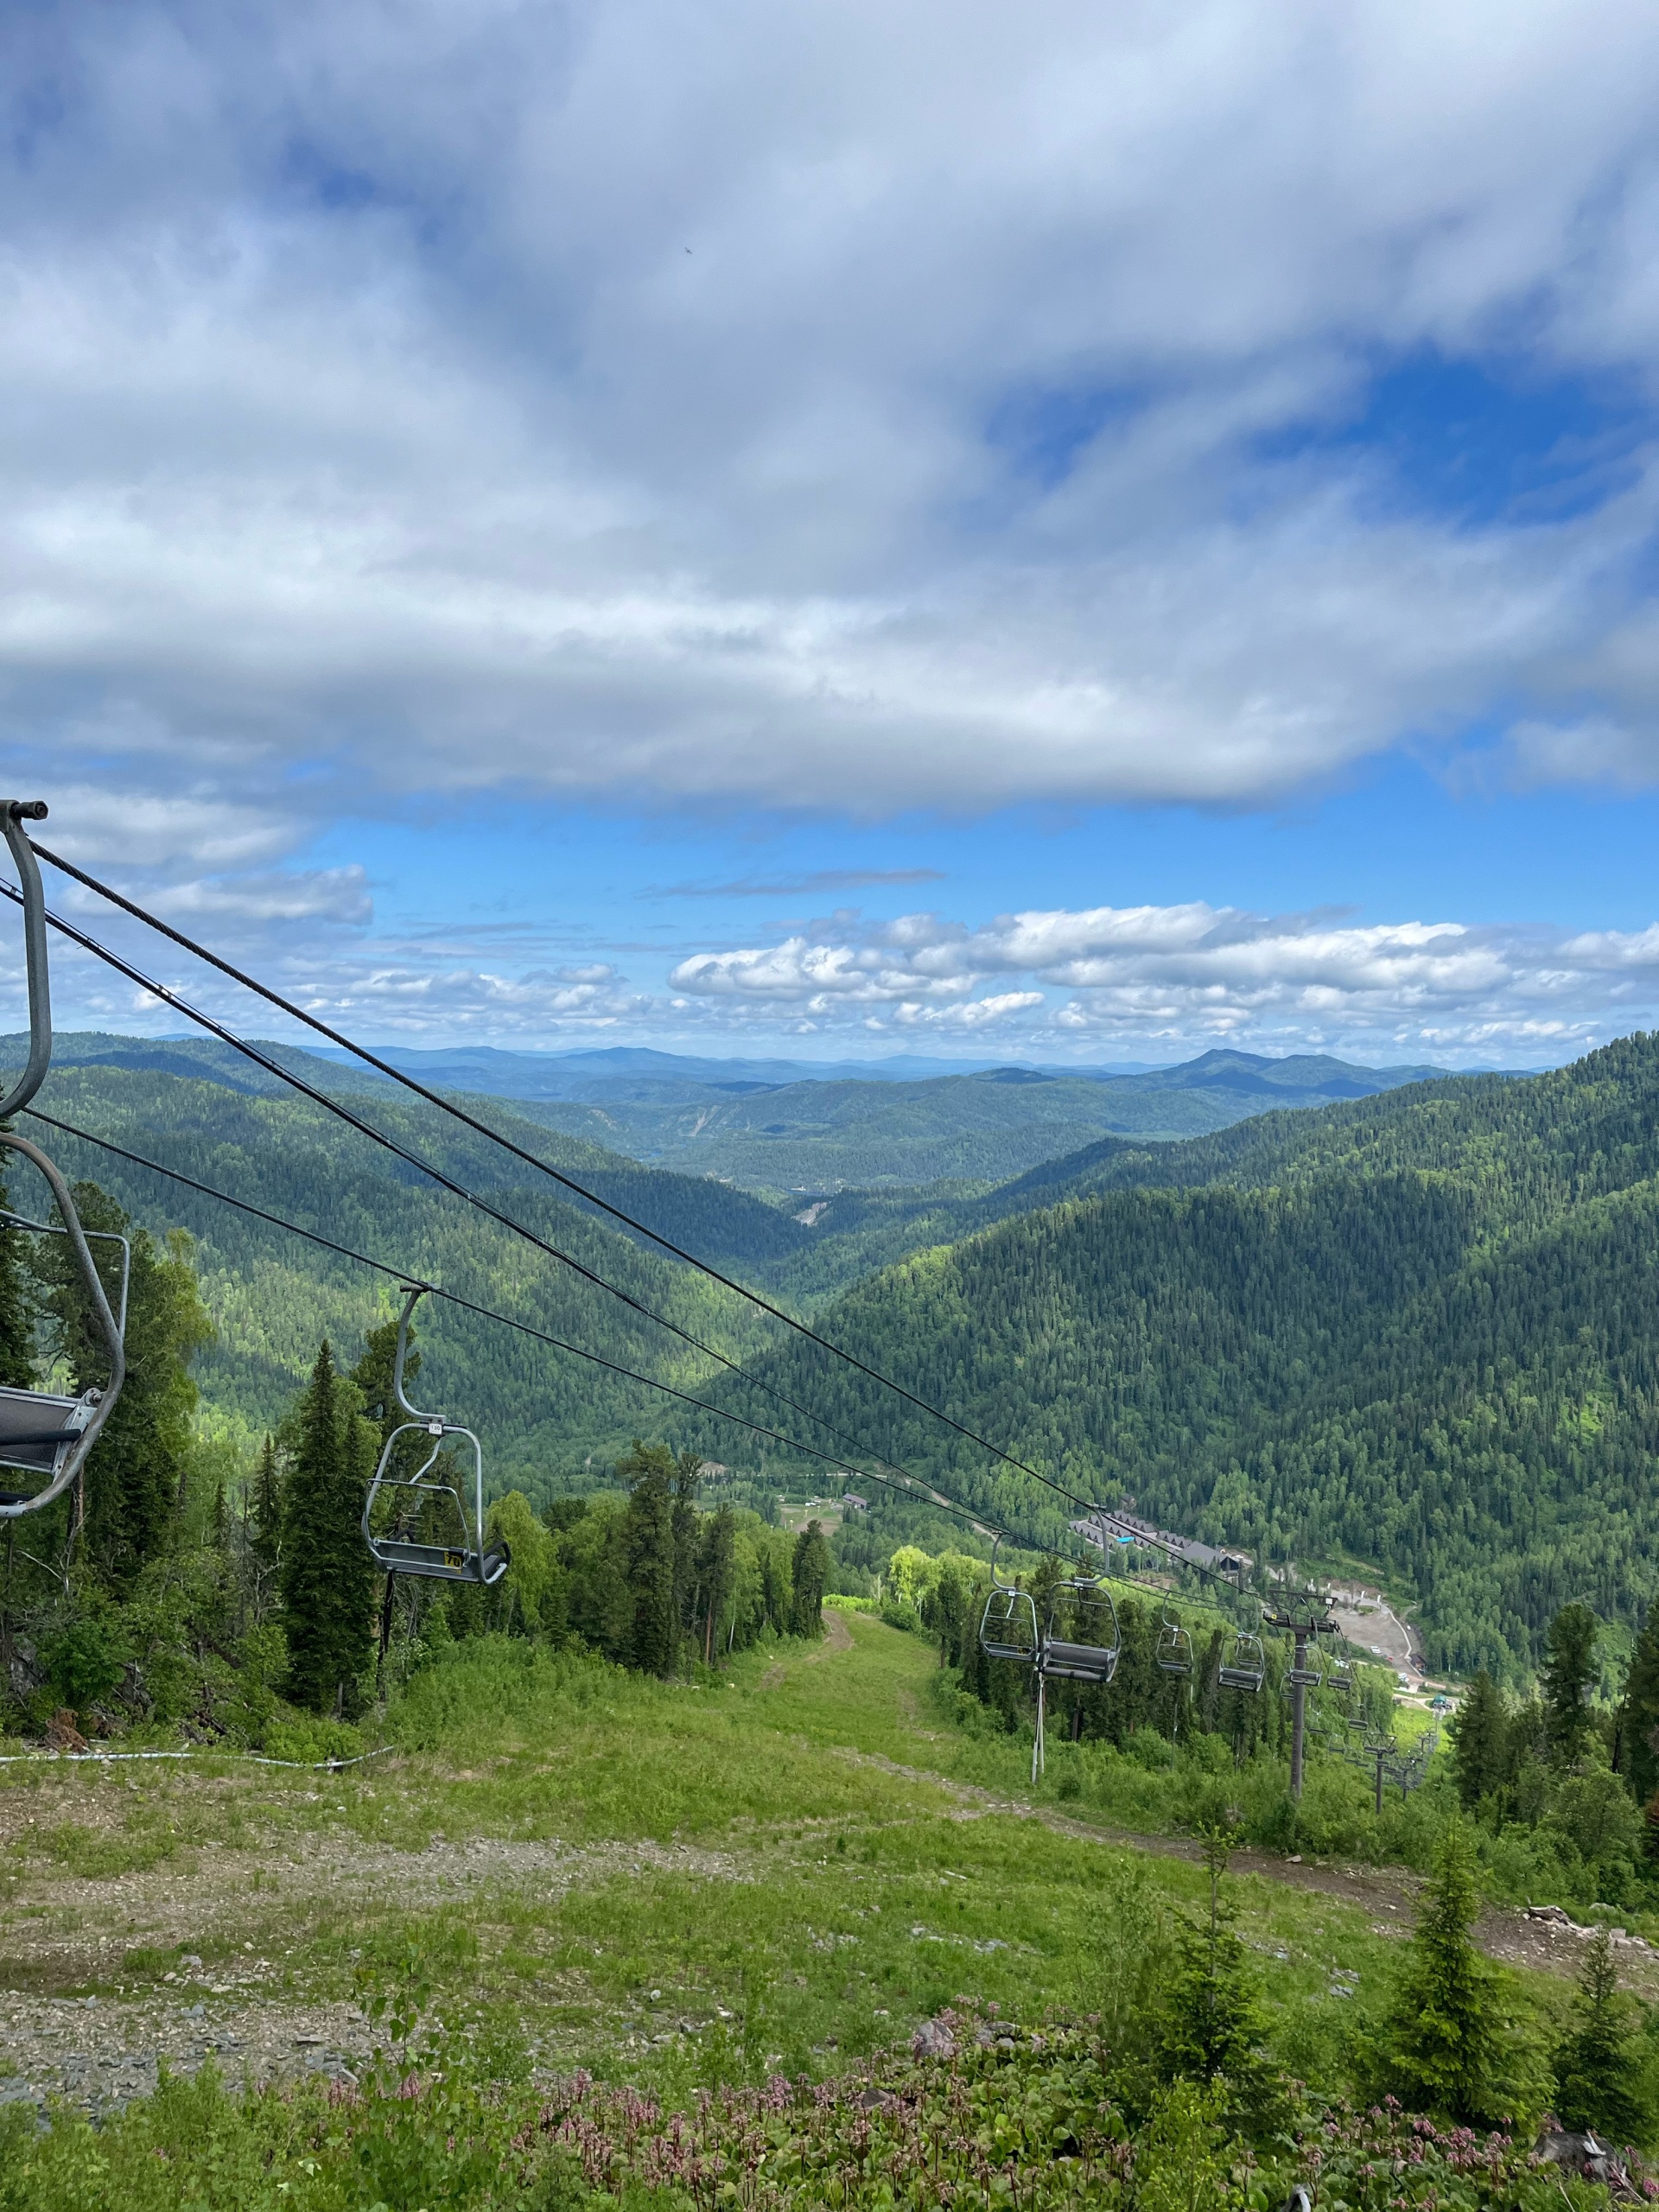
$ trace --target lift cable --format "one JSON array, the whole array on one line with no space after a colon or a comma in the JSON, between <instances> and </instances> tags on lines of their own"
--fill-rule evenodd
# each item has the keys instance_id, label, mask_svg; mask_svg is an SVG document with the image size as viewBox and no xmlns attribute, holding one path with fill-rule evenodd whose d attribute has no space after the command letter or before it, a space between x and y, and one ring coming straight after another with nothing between
<instances>
[{"instance_id":1,"label":"lift cable","mask_svg":"<svg viewBox=\"0 0 1659 2212\"><path fill-rule=\"evenodd\" d=\"M246 1200L236 1197L33 1107L23 1111L60 1134L107 1152L131 1165L162 1177L406 1286L420 1282L427 1294L645 1387L779 1445L908 1497L912 1503L928 1503L963 1519L979 1534L990 1536L998 1533L964 1507L908 1476L901 1482L846 1463L845 1459L702 1400L684 1391L424 1280L415 1274L362 1253Z\"/></svg>"},{"instance_id":2,"label":"lift cable","mask_svg":"<svg viewBox=\"0 0 1659 2212\"><path fill-rule=\"evenodd\" d=\"M220 973L243 987L247 991L251 991L258 998L263 998L270 1007L276 1007L296 1022L299 1022L321 1038L327 1038L329 1044L333 1044L358 1059L367 1066L371 1066L378 1073L395 1084L398 1084L406 1090L410 1090L415 1095L437 1109L442 1113L446 1113L462 1123L481 1137L486 1137L492 1144L498 1144L505 1153L509 1153L531 1168L536 1168L540 1174L545 1174L553 1181L563 1185L588 1204L600 1209L600 1212L605 1212L611 1215L615 1221L621 1221L625 1228L630 1228L641 1236L647 1236L653 1243L688 1265L688 1268L694 1268L701 1274L704 1274L725 1289L728 1289L741 1299L747 1299L751 1305L756 1305L764 1314L770 1314L772 1320L779 1320L790 1330L794 1330L794 1335L802 1336L809 1343L818 1344L818 1350L828 1351L839 1360L845 1360L845 1365L858 1370L858 1374L864 1374L871 1378L873 1382L880 1382L883 1389L888 1389L903 1400L927 1415L933 1421L937 1421L953 1431L972 1445L976 1445L982 1451L985 1451L995 1460L1000 1460L1005 1466L1008 1466L1021 1476L1026 1476L1034 1482L1041 1482L1045 1486L1077 1506L1080 1506L1090 1515L1121 1529L1139 1541L1150 1541L1150 1544L1157 1544L1157 1548L1177 1560L1181 1566L1186 1566L1220 1586L1232 1591L1234 1585L1225 1575L1217 1575L1204 1566L1199 1566L1199 1561L1194 1561L1178 1551L1174 1551L1174 1547L1159 1541L1156 1537L1150 1537L1120 1516L1116 1516L1087 1497L1082 1497L1060 1482L1055 1482L1053 1476L1046 1476L1033 1466L1030 1466L998 1445L994 1445L987 1435L980 1435L980 1431L967 1426L967 1422L961 1422L930 1400L920 1395L886 1374L876 1367L872 1367L867 1360L861 1360L855 1351L849 1351L841 1344L837 1344L825 1336L821 1336L812 1325L804 1320L800 1320L780 1305L775 1305L757 1289L750 1289L748 1283L741 1283L733 1276L729 1276L708 1261L704 1261L692 1252L689 1252L683 1245L678 1245L669 1236L664 1236L659 1230L651 1228L620 1205L614 1205L607 1199L604 1199L594 1190L590 1190L569 1174L564 1174L560 1168L554 1168L545 1159L542 1159L522 1146L490 1126L488 1122L484 1122L476 1116L467 1112L464 1106L459 1106L437 1090L433 1090L411 1075L404 1075L402 1068L397 1068L388 1059L382 1059L362 1044L358 1044L338 1028L334 1028L313 1013L308 1013L303 1007L298 1007L289 998L283 998L283 993L274 991L270 987L247 973L213 951L209 951L206 944L199 944L196 940L168 923L164 923L159 913L150 913L148 907L143 907L131 898L128 898L107 882L99 882L98 876L92 876L71 861L64 861L61 854L56 854L46 846L32 841L34 849L42 861L48 861L54 868L73 878L90 892L94 892L101 898L105 898L114 907L118 907L138 922L143 923L149 929L153 929L184 951L188 951ZM338 1106L324 1094L315 1089L297 1075L292 1075L287 1068L283 1068L252 1046L246 1043L240 1038L235 1038L229 1031L204 1013L200 1013L188 1004L175 993L156 984L150 984L137 977L137 973L119 960L118 953L112 953L101 944L98 944L92 938L86 938L56 916L51 916L51 920L73 938L81 944L103 960L106 960L116 967L141 982L143 988L149 988L171 1007L177 1007L177 1010L210 1031L226 1044L230 1044L243 1053L248 1053L248 1058L251 1058L266 1068L270 1068L270 1072L289 1084L294 1084L294 1089L303 1091L309 1097L315 1097L319 1103L323 1103L334 1113L340 1113L340 1116L352 1122L352 1126L361 1130L366 1135L373 1135L380 1144L386 1144L393 1150L401 1150L391 1143L391 1139L382 1137L372 1127L372 1123L368 1123L356 1115L350 1115ZM748 1370L735 1360L731 1360L717 1351L713 1351L709 1344L704 1344L683 1330L680 1330L672 1320L661 1320L659 1314L648 1314L648 1319L658 1321L667 1330L675 1330L675 1334L696 1347L711 1358L715 1358L725 1367L728 1367L736 1374L743 1374L743 1377L749 1382L753 1382L781 1402L802 1415L807 1421L811 1421L829 1435L834 1435L837 1431L826 1421L823 1421L823 1415L814 1414L789 1395L784 1394L759 1376L755 1376ZM561 1252L557 1252L542 1239L538 1239L528 1230L520 1230L520 1233L531 1237L534 1243L540 1243L544 1252L552 1252L556 1259L563 1259L570 1268L576 1268L578 1272L602 1289L611 1289L613 1296L618 1296L632 1305L635 1305L636 1312L648 1312L645 1307L641 1307L639 1301L628 1296L628 1292L623 1292L598 1276L593 1274L593 1269L587 1269L575 1261L572 1261ZM441 1174L435 1168L427 1168L426 1164L408 1153L403 1153L404 1159L411 1159L411 1164L417 1166L433 1177L435 1181L442 1181L446 1188L454 1190L464 1197L472 1197L468 1192L462 1192L459 1185ZM511 1228L518 1228L518 1224L513 1224L505 1214L501 1214L483 1199L471 1199L471 1204L482 1206L486 1212L494 1212L497 1221L503 1221ZM863 1446L857 1446L861 1452Z\"/></svg>"},{"instance_id":3,"label":"lift cable","mask_svg":"<svg viewBox=\"0 0 1659 2212\"><path fill-rule=\"evenodd\" d=\"M1051 1490L1097 1520L1156 1548L1206 1580L1236 1592L1237 1585L1022 1460L748 1287L670 1240L375 1055L60 856L31 840L36 855L143 923L529 1165L939 1422L1003 1465ZM833 1425L742 1365L648 1307L483 1199L268 1055L61 917L49 912L48 918L61 933L273 1075L542 1250L834 1436L841 1434ZM20 894L1 880L0 889L20 904Z\"/></svg>"},{"instance_id":4,"label":"lift cable","mask_svg":"<svg viewBox=\"0 0 1659 2212\"><path fill-rule=\"evenodd\" d=\"M743 1364L662 1314L474 1192L442 1170L251 1044L49 909L46 919L73 942L267 1071L466 1203L472 1205L639 1314L768 1395L862 1458L866 1446L763 1377L754 1376ZM0 878L0 893L19 904L22 894Z\"/></svg>"}]
</instances>

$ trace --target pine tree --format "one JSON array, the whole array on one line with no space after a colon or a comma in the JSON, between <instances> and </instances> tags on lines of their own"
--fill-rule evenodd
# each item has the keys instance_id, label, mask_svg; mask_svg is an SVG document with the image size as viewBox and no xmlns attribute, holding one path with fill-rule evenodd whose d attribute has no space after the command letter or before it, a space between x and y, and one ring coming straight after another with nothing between
<instances>
[{"instance_id":1,"label":"pine tree","mask_svg":"<svg viewBox=\"0 0 1659 2212\"><path fill-rule=\"evenodd\" d=\"M1651 1606L1633 1651L1624 1688L1620 1715L1620 1770L1624 1774L1638 1802L1647 1803L1659 1789L1659 1608Z\"/></svg>"},{"instance_id":2,"label":"pine tree","mask_svg":"<svg viewBox=\"0 0 1659 2212\"><path fill-rule=\"evenodd\" d=\"M632 1600L632 1625L627 1657L629 1663L645 1672L666 1678L673 1673L677 1659L678 1625L675 1610L674 1459L664 1446L646 1446L636 1439L632 1453L618 1465L617 1474L632 1483L626 1517L626 1573Z\"/></svg>"},{"instance_id":3,"label":"pine tree","mask_svg":"<svg viewBox=\"0 0 1659 2212\"><path fill-rule=\"evenodd\" d=\"M289 1660L288 1694L293 1701L316 1712L352 1712L357 1705L357 1681L368 1664L372 1646L372 1563L361 1534L360 1517L377 1442L372 1427L353 1411L325 1339L299 1410L297 1441L283 1494L281 1581Z\"/></svg>"},{"instance_id":4,"label":"pine tree","mask_svg":"<svg viewBox=\"0 0 1659 2212\"><path fill-rule=\"evenodd\" d=\"M1547 1736L1552 1755L1564 1764L1580 1758L1594 1725L1588 1698L1598 1678L1595 1649L1599 1623L1589 1606L1575 1601L1560 1609L1550 1621L1546 1638L1547 1658L1542 1672Z\"/></svg>"},{"instance_id":5,"label":"pine tree","mask_svg":"<svg viewBox=\"0 0 1659 2212\"><path fill-rule=\"evenodd\" d=\"M1484 1667L1475 1676L1449 1726L1459 1795L1465 1808L1471 1812L1502 1787L1507 1773L1509 1722L1501 1694Z\"/></svg>"},{"instance_id":6,"label":"pine tree","mask_svg":"<svg viewBox=\"0 0 1659 2212\"><path fill-rule=\"evenodd\" d=\"M791 1558L791 1625L794 1635L815 1639L823 1636L822 1607L831 1565L829 1546L820 1522L814 1518L798 1537Z\"/></svg>"},{"instance_id":7,"label":"pine tree","mask_svg":"<svg viewBox=\"0 0 1659 2212\"><path fill-rule=\"evenodd\" d=\"M1592 2130L1622 2145L1648 2141L1654 2115L1642 2091L1642 2058L1636 2042L1635 2005L1618 1988L1608 1930L1599 1930L1589 1949L1580 1981L1573 2027L1554 2054L1555 2108L1564 2127L1576 2131Z\"/></svg>"},{"instance_id":8,"label":"pine tree","mask_svg":"<svg viewBox=\"0 0 1659 2212\"><path fill-rule=\"evenodd\" d=\"M1496 1972L1475 1949L1469 1935L1479 1912L1473 1847L1461 1821L1449 1821L1436 1851L1433 1876L1424 1891L1421 1914L1382 2031L1390 2087L1408 2107L1469 2126L1491 2124L1508 2115L1502 2076L1507 2053Z\"/></svg>"}]
</instances>

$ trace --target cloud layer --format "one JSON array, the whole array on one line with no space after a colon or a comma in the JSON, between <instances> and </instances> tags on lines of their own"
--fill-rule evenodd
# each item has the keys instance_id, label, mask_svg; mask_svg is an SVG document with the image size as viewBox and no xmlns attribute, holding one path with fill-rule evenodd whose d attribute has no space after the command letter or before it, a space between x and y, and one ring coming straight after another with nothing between
<instances>
[{"instance_id":1,"label":"cloud layer","mask_svg":"<svg viewBox=\"0 0 1659 2212\"><path fill-rule=\"evenodd\" d=\"M1266 918L1195 902L1176 906L1020 912L973 930L918 914L854 938L829 930L766 947L695 957L678 964L670 982L685 997L753 1021L785 1013L799 1026L995 1033L1056 1048L1138 1043L1173 1046L1202 1041L1439 1051L1456 1059L1535 1053L1554 1059L1651 1020L1659 1006L1659 925L1640 932L1565 933L1478 929L1447 921L1357 926L1325 913Z\"/></svg>"},{"instance_id":2,"label":"cloud layer","mask_svg":"<svg viewBox=\"0 0 1659 2212\"><path fill-rule=\"evenodd\" d=\"M1659 674L1649 593L1659 181L1650 128L1659 67L1648 10L1541 0L1516 8L1216 0L1181 11L924 0L899 18L864 0L582 4L295 0L282 7L69 3L6 20L8 246L0 267L0 709L18 765L185 804L144 839L260 864L332 808L500 787L861 811L1104 798L1257 804L1402 743L1446 756L1478 733L1523 778L1651 779ZM1456 364L1545 396L1541 416L1477 484L1436 475L1383 401L1405 363Z\"/></svg>"},{"instance_id":3,"label":"cloud layer","mask_svg":"<svg viewBox=\"0 0 1659 2212\"><path fill-rule=\"evenodd\" d=\"M802 1047L880 1052L916 1044L1009 1059L1096 1061L1127 1054L1172 1059L1221 1042L1271 1052L1321 1048L1371 1060L1433 1058L1447 1065L1538 1065L1567 1059L1615 1034L1659 1025L1659 925L1630 932L1503 929L1427 919L1365 926L1331 912L1268 916L1204 904L1026 912L971 926L925 912L868 926L842 913L767 944L694 953L673 964L661 984L598 959L548 962L510 938L484 957L468 934L400 939L338 923L324 886L313 911L225 903L202 923L200 898L180 902L185 928L204 927L222 944L240 926L264 946L257 972L307 1009L365 1039L475 1038L546 1048L623 1040L740 1052L792 1039ZM180 1016L76 951L54 952L60 1025L178 1033ZM281 1020L167 948L121 928L79 896L66 901L158 981L248 1033L281 1033ZM23 1006L19 964L0 959L0 1024L16 1025Z\"/></svg>"}]
</instances>

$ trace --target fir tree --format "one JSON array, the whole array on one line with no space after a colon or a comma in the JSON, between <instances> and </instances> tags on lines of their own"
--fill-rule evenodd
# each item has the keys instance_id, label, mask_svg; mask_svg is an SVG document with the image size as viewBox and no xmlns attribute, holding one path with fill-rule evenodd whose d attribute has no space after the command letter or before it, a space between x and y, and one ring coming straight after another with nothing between
<instances>
[{"instance_id":1,"label":"fir tree","mask_svg":"<svg viewBox=\"0 0 1659 2212\"><path fill-rule=\"evenodd\" d=\"M815 1639L823 1636L822 1607L831 1565L829 1546L820 1522L814 1518L798 1535L791 1558L791 1625L794 1635Z\"/></svg>"},{"instance_id":2,"label":"fir tree","mask_svg":"<svg viewBox=\"0 0 1659 2212\"><path fill-rule=\"evenodd\" d=\"M665 1678L673 1673L677 1657L678 1626L675 1608L674 1458L664 1446L647 1446L636 1440L631 1454L619 1465L617 1472L632 1484L626 1520L626 1574L632 1601L632 1624L627 1656L629 1663L645 1672Z\"/></svg>"},{"instance_id":3,"label":"fir tree","mask_svg":"<svg viewBox=\"0 0 1659 2212\"><path fill-rule=\"evenodd\" d=\"M1592 1609L1576 1600L1560 1609L1550 1621L1546 1638L1547 1660L1542 1671L1546 1732L1551 1753L1559 1762L1568 1763L1580 1756L1594 1725L1588 1699L1598 1677L1595 1649L1599 1624Z\"/></svg>"},{"instance_id":4,"label":"fir tree","mask_svg":"<svg viewBox=\"0 0 1659 2212\"><path fill-rule=\"evenodd\" d=\"M250 1550L262 1573L274 1576L280 1562L282 1544L282 1512L281 1478L275 1440L269 1432L265 1434L251 1489Z\"/></svg>"},{"instance_id":5,"label":"fir tree","mask_svg":"<svg viewBox=\"0 0 1659 2212\"><path fill-rule=\"evenodd\" d=\"M26 1389L34 1387L35 1289L29 1264L29 1232L0 1228L0 1386ZM9 1207L10 1201L5 1179L0 1176L0 1210Z\"/></svg>"},{"instance_id":6,"label":"fir tree","mask_svg":"<svg viewBox=\"0 0 1659 2212\"><path fill-rule=\"evenodd\" d=\"M703 1610L703 1655L706 1664L716 1663L720 1656L719 1640L734 1585L736 1520L731 1506L723 1503L707 1522L699 1570Z\"/></svg>"},{"instance_id":7,"label":"fir tree","mask_svg":"<svg viewBox=\"0 0 1659 2212\"><path fill-rule=\"evenodd\" d=\"M700 1454L690 1451L680 1453L675 1463L671 1523L674 1561L673 1612L678 1635L689 1635L696 1630L699 1596L699 1571L702 1545L697 1501L703 1463Z\"/></svg>"},{"instance_id":8,"label":"fir tree","mask_svg":"<svg viewBox=\"0 0 1659 2212\"><path fill-rule=\"evenodd\" d=\"M213 1328L197 1292L188 1236L175 1231L163 1249L94 1184L79 1183L73 1192L84 1228L130 1236L131 1257L125 1337L126 1376L124 1388L86 1465L85 1541L94 1569L118 1590L126 1588L145 1560L163 1549L181 1503L198 1394L188 1369L194 1354L213 1339ZM75 1392L104 1384L109 1359L65 1237L45 1240L41 1262L58 1351L66 1362ZM91 1248L112 1307L119 1299L118 1249L100 1240Z\"/></svg>"},{"instance_id":9,"label":"fir tree","mask_svg":"<svg viewBox=\"0 0 1659 2212\"><path fill-rule=\"evenodd\" d=\"M1580 1981L1572 2029L1554 2053L1555 2110L1564 2126L1573 2131L1591 2130L1624 2145L1648 2141L1652 2124L1651 2108L1642 2093L1642 2058L1637 2048L1634 2002L1619 1991L1609 1933L1599 1929L1590 1947Z\"/></svg>"},{"instance_id":10,"label":"fir tree","mask_svg":"<svg viewBox=\"0 0 1659 2212\"><path fill-rule=\"evenodd\" d=\"M288 1694L293 1701L316 1712L349 1712L356 1707L358 1681L368 1663L372 1645L372 1563L361 1534L360 1516L374 1454L375 1432L353 1412L334 1366L331 1348L324 1340L299 1410L297 1441L283 1494L281 1585L289 1656Z\"/></svg>"},{"instance_id":11,"label":"fir tree","mask_svg":"<svg viewBox=\"0 0 1659 2212\"><path fill-rule=\"evenodd\" d=\"M1230 2107L1259 2115L1271 2098L1271 2077L1261 2052L1266 2030L1245 1947L1230 1925L1231 1914L1221 1885L1231 1853L1242 1838L1237 1828L1217 1823L1200 1831L1210 1878L1210 1908L1206 1924L1182 1918L1176 1929L1176 1967L1166 1989L1157 2043L1158 2069L1166 2082L1183 2078L1203 2083L1226 2082Z\"/></svg>"},{"instance_id":12,"label":"fir tree","mask_svg":"<svg viewBox=\"0 0 1659 2212\"><path fill-rule=\"evenodd\" d=\"M1502 1787L1508 1771L1509 1721L1500 1692L1484 1667L1477 1673L1449 1726L1459 1795L1465 1808L1472 1812Z\"/></svg>"},{"instance_id":13,"label":"fir tree","mask_svg":"<svg viewBox=\"0 0 1659 2212\"><path fill-rule=\"evenodd\" d=\"M1433 1874L1423 1894L1421 1914L1382 2031L1390 2087L1407 2106L1467 2126L1491 2125L1510 2115L1502 2077L1509 2051L1499 2013L1499 1986L1496 1972L1475 1949L1469 1935L1480 1910L1472 1845L1461 1821L1449 1821L1436 1851Z\"/></svg>"},{"instance_id":14,"label":"fir tree","mask_svg":"<svg viewBox=\"0 0 1659 2212\"><path fill-rule=\"evenodd\" d=\"M1620 1754L1618 1764L1639 1802L1647 1803L1659 1789L1659 1607L1650 1607L1634 1649L1625 1680L1620 1713Z\"/></svg>"}]
</instances>

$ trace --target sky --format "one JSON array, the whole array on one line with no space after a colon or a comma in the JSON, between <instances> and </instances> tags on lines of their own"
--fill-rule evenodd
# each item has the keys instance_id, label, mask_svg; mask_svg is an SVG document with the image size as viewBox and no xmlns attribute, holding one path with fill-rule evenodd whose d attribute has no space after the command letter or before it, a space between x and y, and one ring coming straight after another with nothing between
<instances>
[{"instance_id":1,"label":"sky","mask_svg":"<svg viewBox=\"0 0 1659 2212\"><path fill-rule=\"evenodd\" d=\"M1157 1063L1219 1046L1463 1066L1547 1066L1659 1019L1659 48L1649 9L1609 0L1140 4L723 0L13 0L0 33L0 741L9 785L51 805L42 839L367 1041L566 1050L633 1042L702 1053ZM60 881L57 903L160 977L260 1034L271 1018ZM69 956L55 970L59 1025L175 1033L177 1014ZM0 1019L22 1015L19 947L3 940Z\"/></svg>"}]
</instances>

